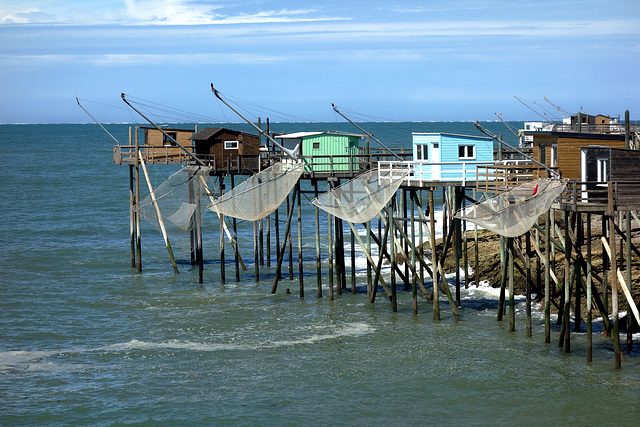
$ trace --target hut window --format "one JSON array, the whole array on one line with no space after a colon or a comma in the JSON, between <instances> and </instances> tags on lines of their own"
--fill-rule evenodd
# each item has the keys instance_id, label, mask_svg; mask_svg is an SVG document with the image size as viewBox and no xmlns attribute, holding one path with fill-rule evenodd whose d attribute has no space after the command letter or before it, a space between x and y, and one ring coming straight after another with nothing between
<instances>
[{"instance_id":1,"label":"hut window","mask_svg":"<svg viewBox=\"0 0 640 427\"><path fill-rule=\"evenodd\" d=\"M459 159L475 159L476 155L475 154L475 145L459 145Z\"/></svg>"},{"instance_id":2,"label":"hut window","mask_svg":"<svg viewBox=\"0 0 640 427\"><path fill-rule=\"evenodd\" d=\"M315 149L320 149L320 143L318 142L313 142L312 148Z\"/></svg>"},{"instance_id":3,"label":"hut window","mask_svg":"<svg viewBox=\"0 0 640 427\"><path fill-rule=\"evenodd\" d=\"M175 146L175 142L177 139L177 132L167 132L163 133L163 145L166 146Z\"/></svg>"},{"instance_id":4,"label":"hut window","mask_svg":"<svg viewBox=\"0 0 640 427\"><path fill-rule=\"evenodd\" d=\"M552 144L551 149L551 167L556 167L558 162L558 155L557 144Z\"/></svg>"},{"instance_id":5,"label":"hut window","mask_svg":"<svg viewBox=\"0 0 640 427\"><path fill-rule=\"evenodd\" d=\"M598 159L597 160L597 182L607 182L608 180L608 159L604 158L600 158Z\"/></svg>"},{"instance_id":6,"label":"hut window","mask_svg":"<svg viewBox=\"0 0 640 427\"><path fill-rule=\"evenodd\" d=\"M420 145L416 145L416 160L428 160L428 146L426 145L418 144Z\"/></svg>"},{"instance_id":7,"label":"hut window","mask_svg":"<svg viewBox=\"0 0 640 427\"><path fill-rule=\"evenodd\" d=\"M234 141L224 141L224 148L227 150L234 149L238 149L238 142L240 142L236 140Z\"/></svg>"}]
</instances>

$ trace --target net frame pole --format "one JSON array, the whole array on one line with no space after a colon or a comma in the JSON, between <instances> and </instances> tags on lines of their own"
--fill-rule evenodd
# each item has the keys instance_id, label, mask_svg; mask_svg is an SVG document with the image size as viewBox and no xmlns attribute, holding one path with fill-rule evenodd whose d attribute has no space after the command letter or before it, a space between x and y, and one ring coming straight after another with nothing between
<instances>
[{"instance_id":1,"label":"net frame pole","mask_svg":"<svg viewBox=\"0 0 640 427\"><path fill-rule=\"evenodd\" d=\"M151 183L146 166L144 159L142 158L142 154L139 152L140 161L150 193L152 200L153 205L157 215L162 234L172 265L175 274L178 274L179 272L175 258L168 237L163 218L158 205L154 190Z\"/></svg>"}]
</instances>

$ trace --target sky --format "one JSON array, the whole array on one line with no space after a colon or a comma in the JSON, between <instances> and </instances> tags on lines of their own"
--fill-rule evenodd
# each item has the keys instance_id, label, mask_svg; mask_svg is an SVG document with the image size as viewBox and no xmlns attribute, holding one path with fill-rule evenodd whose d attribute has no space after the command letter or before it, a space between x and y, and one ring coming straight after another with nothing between
<instances>
[{"instance_id":1,"label":"sky","mask_svg":"<svg viewBox=\"0 0 640 427\"><path fill-rule=\"evenodd\" d=\"M623 117L627 109L632 119L640 119L640 2L636 0L340 0L269 0L0 0L0 123L80 123L93 121L77 104L76 99L98 122L137 122L142 119L121 100L121 93L153 121L214 122L242 120L212 94L212 83L224 99L251 120L294 121L337 121L331 103L356 121L417 121L554 120L579 111Z\"/></svg>"}]
</instances>

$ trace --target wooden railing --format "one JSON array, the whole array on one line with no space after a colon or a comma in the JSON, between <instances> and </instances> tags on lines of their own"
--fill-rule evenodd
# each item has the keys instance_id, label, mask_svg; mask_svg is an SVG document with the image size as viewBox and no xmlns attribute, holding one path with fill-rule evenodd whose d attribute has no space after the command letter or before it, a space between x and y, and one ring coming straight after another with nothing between
<instances>
[{"instance_id":1,"label":"wooden railing","mask_svg":"<svg viewBox=\"0 0 640 427\"><path fill-rule=\"evenodd\" d=\"M577 211L582 210L615 211L636 210L640 209L640 181L610 182L590 182L570 181L558 201L563 209Z\"/></svg>"}]
</instances>

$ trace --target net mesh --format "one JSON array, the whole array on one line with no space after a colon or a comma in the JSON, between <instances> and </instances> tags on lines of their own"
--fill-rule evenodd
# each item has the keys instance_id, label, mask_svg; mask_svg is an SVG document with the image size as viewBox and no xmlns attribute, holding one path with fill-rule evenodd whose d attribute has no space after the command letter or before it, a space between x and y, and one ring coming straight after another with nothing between
<instances>
[{"instance_id":1,"label":"net mesh","mask_svg":"<svg viewBox=\"0 0 640 427\"><path fill-rule=\"evenodd\" d=\"M212 185L209 175L209 168L198 168L186 167L179 170L169 177L160 185L153 190L166 229L177 228L188 232L193 226L193 217L198 205L198 198L203 198L200 203L201 209L206 206ZM159 228L159 219L150 193L139 204L137 210L143 219Z\"/></svg>"},{"instance_id":2,"label":"net mesh","mask_svg":"<svg viewBox=\"0 0 640 427\"><path fill-rule=\"evenodd\" d=\"M553 202L563 191L567 184L567 180L547 179L539 179L521 185L507 192L502 193L467 207L459 211L454 217L472 222L486 229L506 237L517 237L527 232L534 224L540 215L549 210Z\"/></svg>"},{"instance_id":3,"label":"net mesh","mask_svg":"<svg viewBox=\"0 0 640 427\"><path fill-rule=\"evenodd\" d=\"M314 205L330 214L352 223L364 223L369 221L378 214L396 192L405 177L401 176L392 176L388 173L379 176L377 169L365 173L319 196L312 201Z\"/></svg>"},{"instance_id":4,"label":"net mesh","mask_svg":"<svg viewBox=\"0 0 640 427\"><path fill-rule=\"evenodd\" d=\"M277 209L285 199L302 174L304 165L300 163L288 163L280 162L249 178L211 203L208 208L213 211L224 215L249 221L256 221L265 217Z\"/></svg>"}]
</instances>

